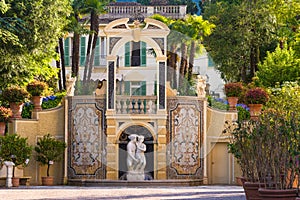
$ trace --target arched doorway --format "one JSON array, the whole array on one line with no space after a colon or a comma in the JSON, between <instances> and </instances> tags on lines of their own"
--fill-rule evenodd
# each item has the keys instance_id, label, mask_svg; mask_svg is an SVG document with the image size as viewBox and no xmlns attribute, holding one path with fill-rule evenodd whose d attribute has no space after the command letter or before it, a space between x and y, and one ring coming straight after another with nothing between
<instances>
[{"instance_id":1,"label":"arched doorway","mask_svg":"<svg viewBox=\"0 0 300 200\"><path fill-rule=\"evenodd\" d=\"M144 143L146 146L145 157L146 157L145 178L146 180L150 180L153 179L154 175L154 153L153 148L154 150L154 144L153 137L150 131L146 128L142 126L138 125L134 125L125 129L122 133L119 138L119 179L124 180L126 180L127 164L126 165L127 155L127 150L126 150L129 139L128 137L130 134L143 135L145 139L144 138Z\"/></svg>"}]
</instances>

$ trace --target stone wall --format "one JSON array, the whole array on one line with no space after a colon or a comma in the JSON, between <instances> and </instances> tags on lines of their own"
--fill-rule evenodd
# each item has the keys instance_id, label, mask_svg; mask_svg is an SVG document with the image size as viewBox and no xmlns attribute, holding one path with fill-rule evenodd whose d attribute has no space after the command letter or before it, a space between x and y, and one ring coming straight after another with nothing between
<instances>
[{"instance_id":1,"label":"stone wall","mask_svg":"<svg viewBox=\"0 0 300 200\"><path fill-rule=\"evenodd\" d=\"M204 179L204 167L205 165L203 156L204 152L204 138L206 130L205 129L205 118L206 102L204 98L190 97L189 98L183 97L173 97L168 99L167 103L168 115L167 131L168 129L167 141L168 145L167 158L169 162L167 168L167 179Z\"/></svg>"},{"instance_id":2,"label":"stone wall","mask_svg":"<svg viewBox=\"0 0 300 200\"><path fill-rule=\"evenodd\" d=\"M64 106L62 106L52 109L45 110L38 112L34 112L32 115L33 119L26 119L14 120L8 124L8 133L12 134L15 133L23 137L27 137L29 145L35 146L38 139L49 133L58 139L65 141L65 111ZM42 166L37 162L35 160L35 151L33 150L29 163L23 170L23 176L31 176L30 184L35 185L41 184L41 177L46 175L46 166ZM63 184L65 180L65 174L66 176L65 167L65 160L54 164L50 168L50 175L54 177L54 184ZM18 175L22 176L22 173Z\"/></svg>"},{"instance_id":3,"label":"stone wall","mask_svg":"<svg viewBox=\"0 0 300 200\"><path fill-rule=\"evenodd\" d=\"M106 175L106 168L105 164L106 156L106 136L105 123L106 125L105 116L106 102L104 98L96 98L89 96L77 96L75 97L68 97L68 148L68 179L105 179Z\"/></svg>"}]
</instances>

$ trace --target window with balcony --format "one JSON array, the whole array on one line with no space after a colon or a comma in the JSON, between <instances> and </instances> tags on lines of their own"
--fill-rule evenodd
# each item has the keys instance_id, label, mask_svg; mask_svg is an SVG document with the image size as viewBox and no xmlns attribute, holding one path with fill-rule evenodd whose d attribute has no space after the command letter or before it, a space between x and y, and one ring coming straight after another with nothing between
<instances>
[{"instance_id":1,"label":"window with balcony","mask_svg":"<svg viewBox=\"0 0 300 200\"><path fill-rule=\"evenodd\" d=\"M125 95L136 96L145 96L146 94L146 81L125 81L124 84L125 85L124 92Z\"/></svg>"}]
</instances>

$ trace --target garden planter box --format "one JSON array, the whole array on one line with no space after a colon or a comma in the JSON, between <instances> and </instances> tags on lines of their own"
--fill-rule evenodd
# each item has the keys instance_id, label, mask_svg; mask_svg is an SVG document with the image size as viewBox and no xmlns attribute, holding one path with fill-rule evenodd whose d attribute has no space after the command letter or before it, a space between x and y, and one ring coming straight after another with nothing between
<instances>
[{"instance_id":1,"label":"garden planter box","mask_svg":"<svg viewBox=\"0 0 300 200\"><path fill-rule=\"evenodd\" d=\"M296 199L298 195L298 191L295 189L278 190L274 189L269 189L259 188L259 194L262 200L275 200L273 199L280 200L296 200Z\"/></svg>"}]
</instances>

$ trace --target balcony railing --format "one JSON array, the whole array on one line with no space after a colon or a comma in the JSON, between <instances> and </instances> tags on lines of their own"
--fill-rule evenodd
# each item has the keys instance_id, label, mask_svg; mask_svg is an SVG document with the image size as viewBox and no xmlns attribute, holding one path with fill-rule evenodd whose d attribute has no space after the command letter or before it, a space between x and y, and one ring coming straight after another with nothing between
<instances>
[{"instance_id":1,"label":"balcony railing","mask_svg":"<svg viewBox=\"0 0 300 200\"><path fill-rule=\"evenodd\" d=\"M186 13L186 6L184 5L178 5L170 6L172 5L160 6L127 6L121 5L123 6L119 6L113 5L115 6L107 6L107 13L102 15L100 15L100 19L109 19L130 18L139 17L141 16L146 17L144 18L149 17L155 14L160 14L166 17L168 17L176 19L180 19L185 17Z\"/></svg>"},{"instance_id":2,"label":"balcony railing","mask_svg":"<svg viewBox=\"0 0 300 200\"><path fill-rule=\"evenodd\" d=\"M119 114L156 114L157 108L156 103L157 97L155 96L129 96L117 95L116 106L116 113Z\"/></svg>"}]
</instances>

